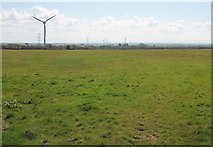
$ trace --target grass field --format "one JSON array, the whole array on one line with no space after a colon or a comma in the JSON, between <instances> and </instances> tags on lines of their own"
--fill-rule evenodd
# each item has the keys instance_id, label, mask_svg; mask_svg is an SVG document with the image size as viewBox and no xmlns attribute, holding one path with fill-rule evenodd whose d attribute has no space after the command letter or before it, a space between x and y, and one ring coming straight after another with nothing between
<instances>
[{"instance_id":1,"label":"grass field","mask_svg":"<svg viewBox=\"0 0 213 147\"><path fill-rule=\"evenodd\" d=\"M51 51L31 50L15 51L3 50L3 77L2 81L3 85L3 133L3 145L21 144L95 144L99 145L114 144L168 144L195 145L200 144L211 145L211 50L133 50L135 51L126 50L70 51Z\"/></svg>"}]
</instances>

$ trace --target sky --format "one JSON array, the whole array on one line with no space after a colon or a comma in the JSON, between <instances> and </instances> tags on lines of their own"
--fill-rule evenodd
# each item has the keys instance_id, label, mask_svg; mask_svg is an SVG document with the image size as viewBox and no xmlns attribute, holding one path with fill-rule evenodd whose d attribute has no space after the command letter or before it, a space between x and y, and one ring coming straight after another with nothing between
<instances>
[{"instance_id":1,"label":"sky","mask_svg":"<svg viewBox=\"0 0 213 147\"><path fill-rule=\"evenodd\" d=\"M40 19L45 20L53 15L57 16L47 22L47 43L86 43L88 38L89 43L96 43L107 42L112 43L123 42L126 36L127 42L147 43L151 42L160 43L211 43L211 2L35 2L3 2L0 11L0 25L2 28L1 33L2 35L1 42L5 42L34 43L43 42L43 24L31 17L34 16Z\"/></svg>"}]
</instances>

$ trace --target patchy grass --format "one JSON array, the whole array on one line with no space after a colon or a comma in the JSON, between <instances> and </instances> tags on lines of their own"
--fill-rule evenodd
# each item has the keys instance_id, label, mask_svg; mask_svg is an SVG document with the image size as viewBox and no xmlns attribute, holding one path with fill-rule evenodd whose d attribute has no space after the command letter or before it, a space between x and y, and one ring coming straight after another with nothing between
<instances>
[{"instance_id":1,"label":"patchy grass","mask_svg":"<svg viewBox=\"0 0 213 147\"><path fill-rule=\"evenodd\" d=\"M118 144L162 144L197 145L209 145L211 141L211 58L210 50L150 50L132 51L112 50L105 51L101 50L95 51L47 51L35 50L13 51L3 50L3 76L2 80L3 86L3 145L37 144L42 145L65 144L80 145L87 144L105 145Z\"/></svg>"}]
</instances>

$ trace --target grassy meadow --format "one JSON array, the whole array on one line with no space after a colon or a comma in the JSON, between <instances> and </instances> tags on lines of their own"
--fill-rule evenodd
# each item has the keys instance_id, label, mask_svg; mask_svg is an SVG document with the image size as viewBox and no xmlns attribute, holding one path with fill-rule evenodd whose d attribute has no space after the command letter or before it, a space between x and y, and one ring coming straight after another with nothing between
<instances>
[{"instance_id":1,"label":"grassy meadow","mask_svg":"<svg viewBox=\"0 0 213 147\"><path fill-rule=\"evenodd\" d=\"M2 130L3 145L38 144L58 145L63 144L82 145L86 144L107 145L118 144L137 145L156 144L169 145L173 144L182 145L211 145L211 50L178 50L68 50L2 50L3 69L2 76L2 88L3 94L2 98L3 126Z\"/></svg>"}]
</instances>

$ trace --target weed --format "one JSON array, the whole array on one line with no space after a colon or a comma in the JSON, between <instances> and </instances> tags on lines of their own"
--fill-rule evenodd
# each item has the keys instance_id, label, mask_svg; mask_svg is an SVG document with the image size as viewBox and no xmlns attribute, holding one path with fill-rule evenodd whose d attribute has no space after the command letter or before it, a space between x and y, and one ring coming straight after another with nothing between
<instances>
[{"instance_id":1,"label":"weed","mask_svg":"<svg viewBox=\"0 0 213 147\"><path fill-rule=\"evenodd\" d=\"M34 139L35 137L34 133L30 130L26 130L23 135L24 137L30 140Z\"/></svg>"},{"instance_id":2,"label":"weed","mask_svg":"<svg viewBox=\"0 0 213 147\"><path fill-rule=\"evenodd\" d=\"M12 100L8 102L6 101L4 104L4 106L8 108L9 109L17 108L21 108L23 106L21 105L20 104L16 99L14 100Z\"/></svg>"},{"instance_id":3,"label":"weed","mask_svg":"<svg viewBox=\"0 0 213 147\"><path fill-rule=\"evenodd\" d=\"M78 106L79 110L81 111L88 112L89 111L94 110L97 108L95 107L90 103L84 103L79 105Z\"/></svg>"},{"instance_id":4,"label":"weed","mask_svg":"<svg viewBox=\"0 0 213 147\"><path fill-rule=\"evenodd\" d=\"M9 119L15 116L14 115L13 113L8 113L5 118L5 119Z\"/></svg>"}]
</instances>

